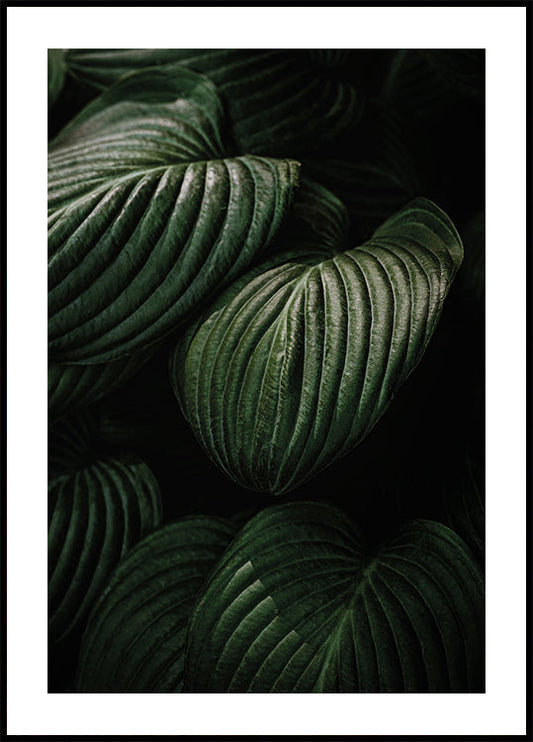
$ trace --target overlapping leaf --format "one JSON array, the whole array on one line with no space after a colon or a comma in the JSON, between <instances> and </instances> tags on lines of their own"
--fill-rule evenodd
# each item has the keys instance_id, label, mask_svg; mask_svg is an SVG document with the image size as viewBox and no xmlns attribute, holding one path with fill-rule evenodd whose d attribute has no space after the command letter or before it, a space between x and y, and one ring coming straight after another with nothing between
<instances>
[{"instance_id":1,"label":"overlapping leaf","mask_svg":"<svg viewBox=\"0 0 533 742\"><path fill-rule=\"evenodd\" d=\"M464 543L453 531L433 521L414 521L401 528L397 535L375 555L366 554L360 537L341 512L323 503L293 503L264 510L248 523L222 557L195 607L189 633L184 690L196 692L477 692L483 691L483 583L481 573Z\"/></svg>"},{"instance_id":2,"label":"overlapping leaf","mask_svg":"<svg viewBox=\"0 0 533 742\"><path fill-rule=\"evenodd\" d=\"M82 692L180 692L182 685L186 633L192 609L202 585L236 532L236 527L221 519L198 516L185 518L151 534L125 557L113 574L90 617L83 639L78 672L77 689Z\"/></svg>"},{"instance_id":3,"label":"overlapping leaf","mask_svg":"<svg viewBox=\"0 0 533 742\"><path fill-rule=\"evenodd\" d=\"M48 559L49 579L49 640L52 646L80 631L89 612L104 586L112 570L133 545L160 524L162 516L159 487L151 471L145 463L134 457L107 459L100 458L91 448L91 423L85 414L71 422L66 422L57 426L51 439L51 475L48 493L49 503Z\"/></svg>"},{"instance_id":4,"label":"overlapping leaf","mask_svg":"<svg viewBox=\"0 0 533 742\"><path fill-rule=\"evenodd\" d=\"M120 49L96 50L70 49L65 57L70 72L84 81L101 88L115 81L128 72L157 66L163 68L176 63L206 74L219 88L227 106L237 147L240 152L252 152L277 156L293 156L305 147L318 145L322 139L333 139L342 132L353 128L360 114L361 102L353 86L348 82L337 79L331 70L347 61L348 50L238 50Z\"/></svg>"},{"instance_id":5,"label":"overlapping leaf","mask_svg":"<svg viewBox=\"0 0 533 742\"><path fill-rule=\"evenodd\" d=\"M49 157L49 347L52 362L103 363L145 350L171 333L221 287L244 271L275 235L286 214L298 177L298 163L291 161L252 156L224 158L222 108L215 90L205 77L181 68L171 75L153 71L127 77L88 106L52 143Z\"/></svg>"},{"instance_id":6,"label":"overlapping leaf","mask_svg":"<svg viewBox=\"0 0 533 742\"><path fill-rule=\"evenodd\" d=\"M436 325L450 284L462 260L462 243L450 219L431 202L419 198L384 223L367 243L322 261L298 259L242 277L223 294L206 317L183 336L172 357L172 375L180 404L196 435L214 462L236 482L251 489L276 493L290 491L347 452L368 434L389 404L397 389L418 363Z\"/></svg>"}]
</instances>

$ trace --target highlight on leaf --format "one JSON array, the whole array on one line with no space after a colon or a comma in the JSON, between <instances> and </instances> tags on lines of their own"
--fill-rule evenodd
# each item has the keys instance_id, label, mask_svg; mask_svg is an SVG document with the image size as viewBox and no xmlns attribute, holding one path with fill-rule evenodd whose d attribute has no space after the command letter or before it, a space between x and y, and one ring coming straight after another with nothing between
<instances>
[{"instance_id":1,"label":"highlight on leaf","mask_svg":"<svg viewBox=\"0 0 533 742\"><path fill-rule=\"evenodd\" d=\"M49 49L48 54L48 244L49 311L48 406L49 601L48 692L119 693L478 693L484 690L484 264L484 51L480 49ZM272 508L273 494L289 502Z\"/></svg>"},{"instance_id":2,"label":"highlight on leaf","mask_svg":"<svg viewBox=\"0 0 533 742\"><path fill-rule=\"evenodd\" d=\"M417 199L386 221L365 244L325 259L292 257L289 262L268 263L235 281L204 316L182 336L171 357L171 377L182 409L200 443L218 467L240 485L255 490L277 494L291 491L350 450L367 435L385 411L396 392L420 360L437 323L450 285L462 260L462 243L450 219L432 201Z\"/></svg>"},{"instance_id":3,"label":"highlight on leaf","mask_svg":"<svg viewBox=\"0 0 533 742\"><path fill-rule=\"evenodd\" d=\"M91 364L105 363L151 349L179 328L225 285L242 273L272 240L286 216L298 179L299 163L256 156L225 157L223 149L223 111L215 88L204 76L182 68L172 75L153 70L124 78L87 106L51 143L49 154L49 350L51 362Z\"/></svg>"},{"instance_id":4,"label":"highlight on leaf","mask_svg":"<svg viewBox=\"0 0 533 742\"><path fill-rule=\"evenodd\" d=\"M484 591L482 575L467 546L453 531L434 521L416 520L406 524L374 554L367 553L361 537L342 512L324 503L300 502L264 509L245 526L220 559L194 610L188 635L184 692L270 692L479 692L483 691L484 615Z\"/></svg>"}]
</instances>

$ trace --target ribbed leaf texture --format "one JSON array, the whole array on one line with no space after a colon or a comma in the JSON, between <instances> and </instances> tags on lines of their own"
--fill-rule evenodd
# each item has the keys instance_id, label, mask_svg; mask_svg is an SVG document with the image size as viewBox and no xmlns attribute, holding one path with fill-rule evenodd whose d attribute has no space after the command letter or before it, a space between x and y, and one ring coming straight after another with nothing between
<instances>
[{"instance_id":1,"label":"ribbed leaf texture","mask_svg":"<svg viewBox=\"0 0 533 742\"><path fill-rule=\"evenodd\" d=\"M78 669L77 690L83 692L180 692L182 687L186 632L194 604L202 586L237 530L229 521L203 516L192 516L166 526L150 535L124 558L113 574L91 615L83 638Z\"/></svg>"},{"instance_id":2,"label":"ribbed leaf texture","mask_svg":"<svg viewBox=\"0 0 533 742\"><path fill-rule=\"evenodd\" d=\"M65 467L65 473L51 480L48 488L49 506L48 556L49 641L52 646L81 631L89 612L105 585L113 569L134 544L160 525L162 517L159 487L151 471L144 462L129 457L124 459L97 459L82 465ZM79 452L80 444L79 440L76 445Z\"/></svg>"},{"instance_id":3,"label":"ribbed leaf texture","mask_svg":"<svg viewBox=\"0 0 533 742\"><path fill-rule=\"evenodd\" d=\"M247 524L219 562L193 612L188 640L184 690L194 692L475 692L483 691L484 621L484 592L482 576L467 547L453 531L436 522L421 520L408 523L375 555L365 554L360 537L341 512L323 503L292 503L264 510Z\"/></svg>"},{"instance_id":4,"label":"ribbed leaf texture","mask_svg":"<svg viewBox=\"0 0 533 742\"><path fill-rule=\"evenodd\" d=\"M65 54L69 72L84 81L102 89L128 72L157 66L161 67L176 64L204 73L217 85L226 104L231 121L235 143L239 151L280 156L293 156L304 148L320 144L321 140L333 139L344 131L353 129L360 116L361 101L353 86L348 82L337 79L333 70L346 62L349 50L221 50L166 50L154 49L132 50L82 50L71 49Z\"/></svg>"},{"instance_id":5,"label":"ribbed leaf texture","mask_svg":"<svg viewBox=\"0 0 533 742\"><path fill-rule=\"evenodd\" d=\"M110 361L151 348L170 334L218 290L242 273L274 237L288 210L298 178L298 162L251 156L225 158L222 141L223 117L220 101L212 84L203 76L182 68L171 75L153 71L126 77L85 108L55 139L49 150L49 349L51 362L96 364Z\"/></svg>"},{"instance_id":6,"label":"ribbed leaf texture","mask_svg":"<svg viewBox=\"0 0 533 742\"><path fill-rule=\"evenodd\" d=\"M171 358L171 373L182 408L198 439L214 462L231 478L247 488L278 494L293 489L357 445L370 431L388 406L395 392L419 362L436 325L448 290L462 259L462 243L450 219L431 202L419 198L385 222L364 245L313 264L295 259L261 273L259 269L235 282L214 305L209 314L182 337Z\"/></svg>"},{"instance_id":7,"label":"ribbed leaf texture","mask_svg":"<svg viewBox=\"0 0 533 742\"><path fill-rule=\"evenodd\" d=\"M63 50L59 49L48 49L48 106L51 107L57 99L62 89L65 77L65 71Z\"/></svg>"}]
</instances>

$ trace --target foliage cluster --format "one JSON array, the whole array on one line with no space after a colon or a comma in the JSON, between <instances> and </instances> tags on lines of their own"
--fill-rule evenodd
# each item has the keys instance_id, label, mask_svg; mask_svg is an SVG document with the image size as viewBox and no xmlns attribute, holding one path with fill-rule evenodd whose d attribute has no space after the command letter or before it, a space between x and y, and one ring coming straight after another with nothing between
<instances>
[{"instance_id":1,"label":"foliage cluster","mask_svg":"<svg viewBox=\"0 0 533 742\"><path fill-rule=\"evenodd\" d=\"M49 690L83 692L481 692L484 688L484 53L467 50L70 50L49 51Z\"/></svg>"}]
</instances>

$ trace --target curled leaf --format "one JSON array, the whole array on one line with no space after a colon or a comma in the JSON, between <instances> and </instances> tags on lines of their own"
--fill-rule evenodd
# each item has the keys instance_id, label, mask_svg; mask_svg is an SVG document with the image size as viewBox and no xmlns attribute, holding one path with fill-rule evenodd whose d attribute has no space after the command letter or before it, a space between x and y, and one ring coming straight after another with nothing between
<instances>
[{"instance_id":1,"label":"curled leaf","mask_svg":"<svg viewBox=\"0 0 533 742\"><path fill-rule=\"evenodd\" d=\"M384 223L367 243L325 259L293 257L290 262L259 268L235 282L216 302L209 313L180 339L172 356L171 373L180 404L197 437L213 461L233 480L250 489L278 494L295 488L351 449L367 435L389 405L395 393L419 361L436 326L447 292L462 259L462 243L450 219L430 201L418 198Z\"/></svg>"},{"instance_id":2,"label":"curled leaf","mask_svg":"<svg viewBox=\"0 0 533 742\"><path fill-rule=\"evenodd\" d=\"M49 350L51 362L97 364L147 351L171 334L220 288L242 273L273 238L286 215L297 182L299 165L294 161L252 156L224 158L222 138L223 118L221 105L214 87L202 76L184 69L172 75L151 71L124 78L81 112L52 143L49 155Z\"/></svg>"}]
</instances>

